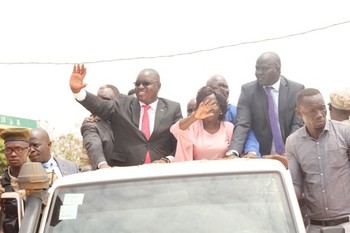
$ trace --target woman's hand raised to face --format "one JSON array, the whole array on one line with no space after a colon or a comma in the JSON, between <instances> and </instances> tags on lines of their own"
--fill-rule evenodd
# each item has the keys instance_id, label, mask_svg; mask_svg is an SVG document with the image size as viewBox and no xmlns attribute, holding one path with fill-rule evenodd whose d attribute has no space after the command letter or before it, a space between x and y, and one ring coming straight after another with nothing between
<instances>
[{"instance_id":1,"label":"woman's hand raised to face","mask_svg":"<svg viewBox=\"0 0 350 233\"><path fill-rule=\"evenodd\" d=\"M205 119L205 118L213 116L214 114L212 110L217 106L217 104L215 100L206 100L202 102L201 102L198 107L194 114L194 117L197 119Z\"/></svg>"},{"instance_id":2,"label":"woman's hand raised to face","mask_svg":"<svg viewBox=\"0 0 350 233\"><path fill-rule=\"evenodd\" d=\"M86 69L84 66L84 64L80 65L79 64L75 64L71 75L69 84L71 89L73 93L77 93L82 89L88 85L84 83L83 83L86 73Z\"/></svg>"}]
</instances>

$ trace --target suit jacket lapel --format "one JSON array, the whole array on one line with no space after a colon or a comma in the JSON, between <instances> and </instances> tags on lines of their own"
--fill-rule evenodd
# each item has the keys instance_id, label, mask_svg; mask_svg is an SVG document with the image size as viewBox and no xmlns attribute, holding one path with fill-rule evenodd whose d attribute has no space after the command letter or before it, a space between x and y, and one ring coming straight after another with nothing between
<instances>
[{"instance_id":1,"label":"suit jacket lapel","mask_svg":"<svg viewBox=\"0 0 350 233\"><path fill-rule=\"evenodd\" d=\"M113 133L109 122L100 118L101 117L96 116L96 118L98 121L99 125L105 129L105 130L110 136L114 143L114 135Z\"/></svg>"},{"instance_id":2,"label":"suit jacket lapel","mask_svg":"<svg viewBox=\"0 0 350 233\"><path fill-rule=\"evenodd\" d=\"M58 168L59 168L59 172L60 171L62 176L64 176L69 173L66 171L66 168L64 164L59 161L59 160L54 157L52 158L54 159L56 163Z\"/></svg>"},{"instance_id":3,"label":"suit jacket lapel","mask_svg":"<svg viewBox=\"0 0 350 233\"><path fill-rule=\"evenodd\" d=\"M165 103L160 99L158 99L157 109L156 110L154 126L153 132L151 135L151 139L153 134L154 133L157 132L158 129L161 124L162 121L167 110L167 107Z\"/></svg>"},{"instance_id":4,"label":"suit jacket lapel","mask_svg":"<svg viewBox=\"0 0 350 233\"><path fill-rule=\"evenodd\" d=\"M131 109L131 120L134 125L139 129L140 119L140 115L141 109L139 100L136 97L132 102L130 107ZM137 131L139 132L138 134L142 140L147 141L146 137L145 136L142 132L141 130ZM151 136L152 138L152 135Z\"/></svg>"},{"instance_id":5,"label":"suit jacket lapel","mask_svg":"<svg viewBox=\"0 0 350 233\"><path fill-rule=\"evenodd\" d=\"M139 128L140 116L140 104L138 100L138 99L135 98L132 102L130 107L131 109L131 120L136 127Z\"/></svg>"},{"instance_id":6,"label":"suit jacket lapel","mask_svg":"<svg viewBox=\"0 0 350 233\"><path fill-rule=\"evenodd\" d=\"M256 83L258 87L257 90L258 88L258 92L259 100L260 98L263 102L263 105L262 105L265 116L268 122L269 122L268 107L268 100L266 92L263 86L261 86L257 81Z\"/></svg>"},{"instance_id":7,"label":"suit jacket lapel","mask_svg":"<svg viewBox=\"0 0 350 233\"><path fill-rule=\"evenodd\" d=\"M286 109L288 100L288 86L286 81L284 77L282 75L281 77L279 91L278 110L280 127L282 135L282 138L284 138L285 129L284 128L284 121L285 117L284 114L286 113Z\"/></svg>"}]
</instances>

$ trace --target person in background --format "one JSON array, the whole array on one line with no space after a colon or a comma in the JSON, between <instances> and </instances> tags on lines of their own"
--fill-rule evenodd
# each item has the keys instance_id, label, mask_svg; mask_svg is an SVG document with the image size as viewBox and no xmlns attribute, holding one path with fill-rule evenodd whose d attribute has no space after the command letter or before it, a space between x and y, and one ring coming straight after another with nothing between
<instances>
[{"instance_id":1,"label":"person in background","mask_svg":"<svg viewBox=\"0 0 350 233\"><path fill-rule=\"evenodd\" d=\"M91 163L94 171L96 169L106 168L110 167L111 163L111 155L113 150L114 142L114 137L110 122L103 119L95 115L92 115L93 120L84 121L81 127L81 132L83 139L83 145L86 150ZM114 100L119 93L119 90L115 86L111 85L103 85L99 88L97 96L103 99L108 100Z\"/></svg>"},{"instance_id":2,"label":"person in background","mask_svg":"<svg viewBox=\"0 0 350 233\"><path fill-rule=\"evenodd\" d=\"M350 124L350 118L349 120L350 112L350 92L344 91L335 91L337 92L332 92L330 95L330 103L327 105L329 106L330 118L333 120L340 121L344 123Z\"/></svg>"},{"instance_id":3,"label":"person in background","mask_svg":"<svg viewBox=\"0 0 350 233\"><path fill-rule=\"evenodd\" d=\"M136 98L137 97L135 91L134 87L132 90L131 88L128 92L128 96L131 96Z\"/></svg>"},{"instance_id":4,"label":"person in background","mask_svg":"<svg viewBox=\"0 0 350 233\"><path fill-rule=\"evenodd\" d=\"M197 106L195 112L189 116L176 122L170 129L171 132L177 140L177 145L175 157L175 161L179 162L182 161L208 159L220 159L225 158L228 147L231 140L233 129L234 128L233 124L224 120L227 107L227 97L225 91L219 87L207 85L201 88L198 92L196 99Z\"/></svg>"},{"instance_id":5,"label":"person in background","mask_svg":"<svg viewBox=\"0 0 350 233\"><path fill-rule=\"evenodd\" d=\"M292 134L287 138L286 145L286 154L288 161L288 165L292 178L295 191L299 201L304 196L307 209L307 215L311 224L307 227L307 232L316 233L324 232L325 228L339 227L344 228L346 233L350 233L350 160L349 156L350 142L350 125L335 121L326 119L327 109L323 96L318 89L308 88L298 93L296 102L297 106L296 112L302 119L306 123L303 127Z\"/></svg>"},{"instance_id":6,"label":"person in background","mask_svg":"<svg viewBox=\"0 0 350 233\"><path fill-rule=\"evenodd\" d=\"M135 82L135 91L137 98L119 94L115 100L104 100L82 89L87 85L83 82L86 75L86 68L82 65L74 65L73 71L69 82L71 90L77 101L79 103L92 113L99 116L103 119L110 121L113 130L115 142L113 152L111 156L111 166L128 166L146 164L151 162L164 163L170 162L174 157L176 146L176 140L169 130L173 124L182 118L181 108L179 103L158 97L158 93L161 87L160 77L157 71L153 69L144 69L138 75Z\"/></svg>"},{"instance_id":7,"label":"person in background","mask_svg":"<svg viewBox=\"0 0 350 233\"><path fill-rule=\"evenodd\" d=\"M243 157L247 157L252 158L261 157L261 155L259 151L259 143L253 131L253 130L250 129L246 140L244 144L244 148L243 152L245 152L239 156ZM229 88L228 84L226 80L223 76L219 75L215 75L210 78L207 81L206 85L212 85L217 86L223 89L226 93L227 97L227 101L228 101L229 93ZM237 108L236 106L229 103L228 102L227 110L225 116L225 120L229 122L233 123L233 125L236 125L237 121L236 123Z\"/></svg>"},{"instance_id":8,"label":"person in background","mask_svg":"<svg viewBox=\"0 0 350 233\"><path fill-rule=\"evenodd\" d=\"M48 134L47 131L41 128L35 128L30 131L30 135L29 140L30 150L29 157L32 162L40 162L48 173L51 180L51 184L58 178L79 172L78 166L74 163L65 159L59 158L54 157L51 153L51 147L52 143Z\"/></svg>"},{"instance_id":9,"label":"person in background","mask_svg":"<svg viewBox=\"0 0 350 233\"><path fill-rule=\"evenodd\" d=\"M193 113L195 112L196 108L196 100L197 99L193 98L192 99L191 98L187 104L187 116L189 116Z\"/></svg>"},{"instance_id":10,"label":"person in background","mask_svg":"<svg viewBox=\"0 0 350 233\"><path fill-rule=\"evenodd\" d=\"M21 168L23 164L27 162L27 157L30 151L29 144L29 130L25 128L9 128L4 130L0 133L0 137L4 140L4 148L3 152L6 158L8 168L0 178L1 184L0 193L7 192L20 192L18 185L17 179ZM17 200L4 200L4 209L2 210L5 216L0 220L2 221L1 225L4 233L17 233L19 230L18 220L17 205Z\"/></svg>"},{"instance_id":11,"label":"person in background","mask_svg":"<svg viewBox=\"0 0 350 233\"><path fill-rule=\"evenodd\" d=\"M299 91L304 89L304 85L292 81L281 75L281 62L279 56L273 52L264 52L257 60L255 70L256 80L243 85L241 91L237 107L237 123L235 127L234 133L228 154L234 154L239 155L243 148L250 128L253 130L259 143L261 155L275 155L272 157L284 156L285 151L284 146L285 141L288 136L303 125L302 121L295 112L296 102L296 96Z\"/></svg>"}]
</instances>

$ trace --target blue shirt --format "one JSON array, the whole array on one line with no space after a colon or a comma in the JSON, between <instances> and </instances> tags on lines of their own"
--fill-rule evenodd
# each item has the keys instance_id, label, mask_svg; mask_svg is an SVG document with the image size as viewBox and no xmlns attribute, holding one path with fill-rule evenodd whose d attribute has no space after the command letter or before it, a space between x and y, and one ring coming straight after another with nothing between
<instances>
[{"instance_id":1,"label":"blue shirt","mask_svg":"<svg viewBox=\"0 0 350 233\"><path fill-rule=\"evenodd\" d=\"M251 151L253 151L257 153L258 157L261 157L261 153L259 151L259 143L252 129L250 129L247 136L244 147L244 152L245 154ZM235 126L236 124L237 107L231 104L228 104L227 109L227 111L225 117L225 121L227 121L233 123Z\"/></svg>"}]
</instances>

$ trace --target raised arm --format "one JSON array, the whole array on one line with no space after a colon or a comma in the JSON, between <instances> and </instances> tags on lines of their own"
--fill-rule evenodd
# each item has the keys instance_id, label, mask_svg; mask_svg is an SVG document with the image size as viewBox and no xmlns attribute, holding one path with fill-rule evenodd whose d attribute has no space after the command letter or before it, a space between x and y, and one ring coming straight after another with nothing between
<instances>
[{"instance_id":1,"label":"raised arm","mask_svg":"<svg viewBox=\"0 0 350 233\"><path fill-rule=\"evenodd\" d=\"M73 93L79 93L81 89L85 88L88 85L83 82L86 74L86 69L84 66L84 64L80 65L81 64L75 64L71 75L69 84L71 89Z\"/></svg>"},{"instance_id":2,"label":"raised arm","mask_svg":"<svg viewBox=\"0 0 350 233\"><path fill-rule=\"evenodd\" d=\"M195 112L189 116L185 118L180 120L179 125L180 129L182 130L186 130L188 129L190 125L192 125L195 121L200 120L213 116L212 110L216 105L215 101L213 100L206 100L202 102L201 102Z\"/></svg>"}]
</instances>

